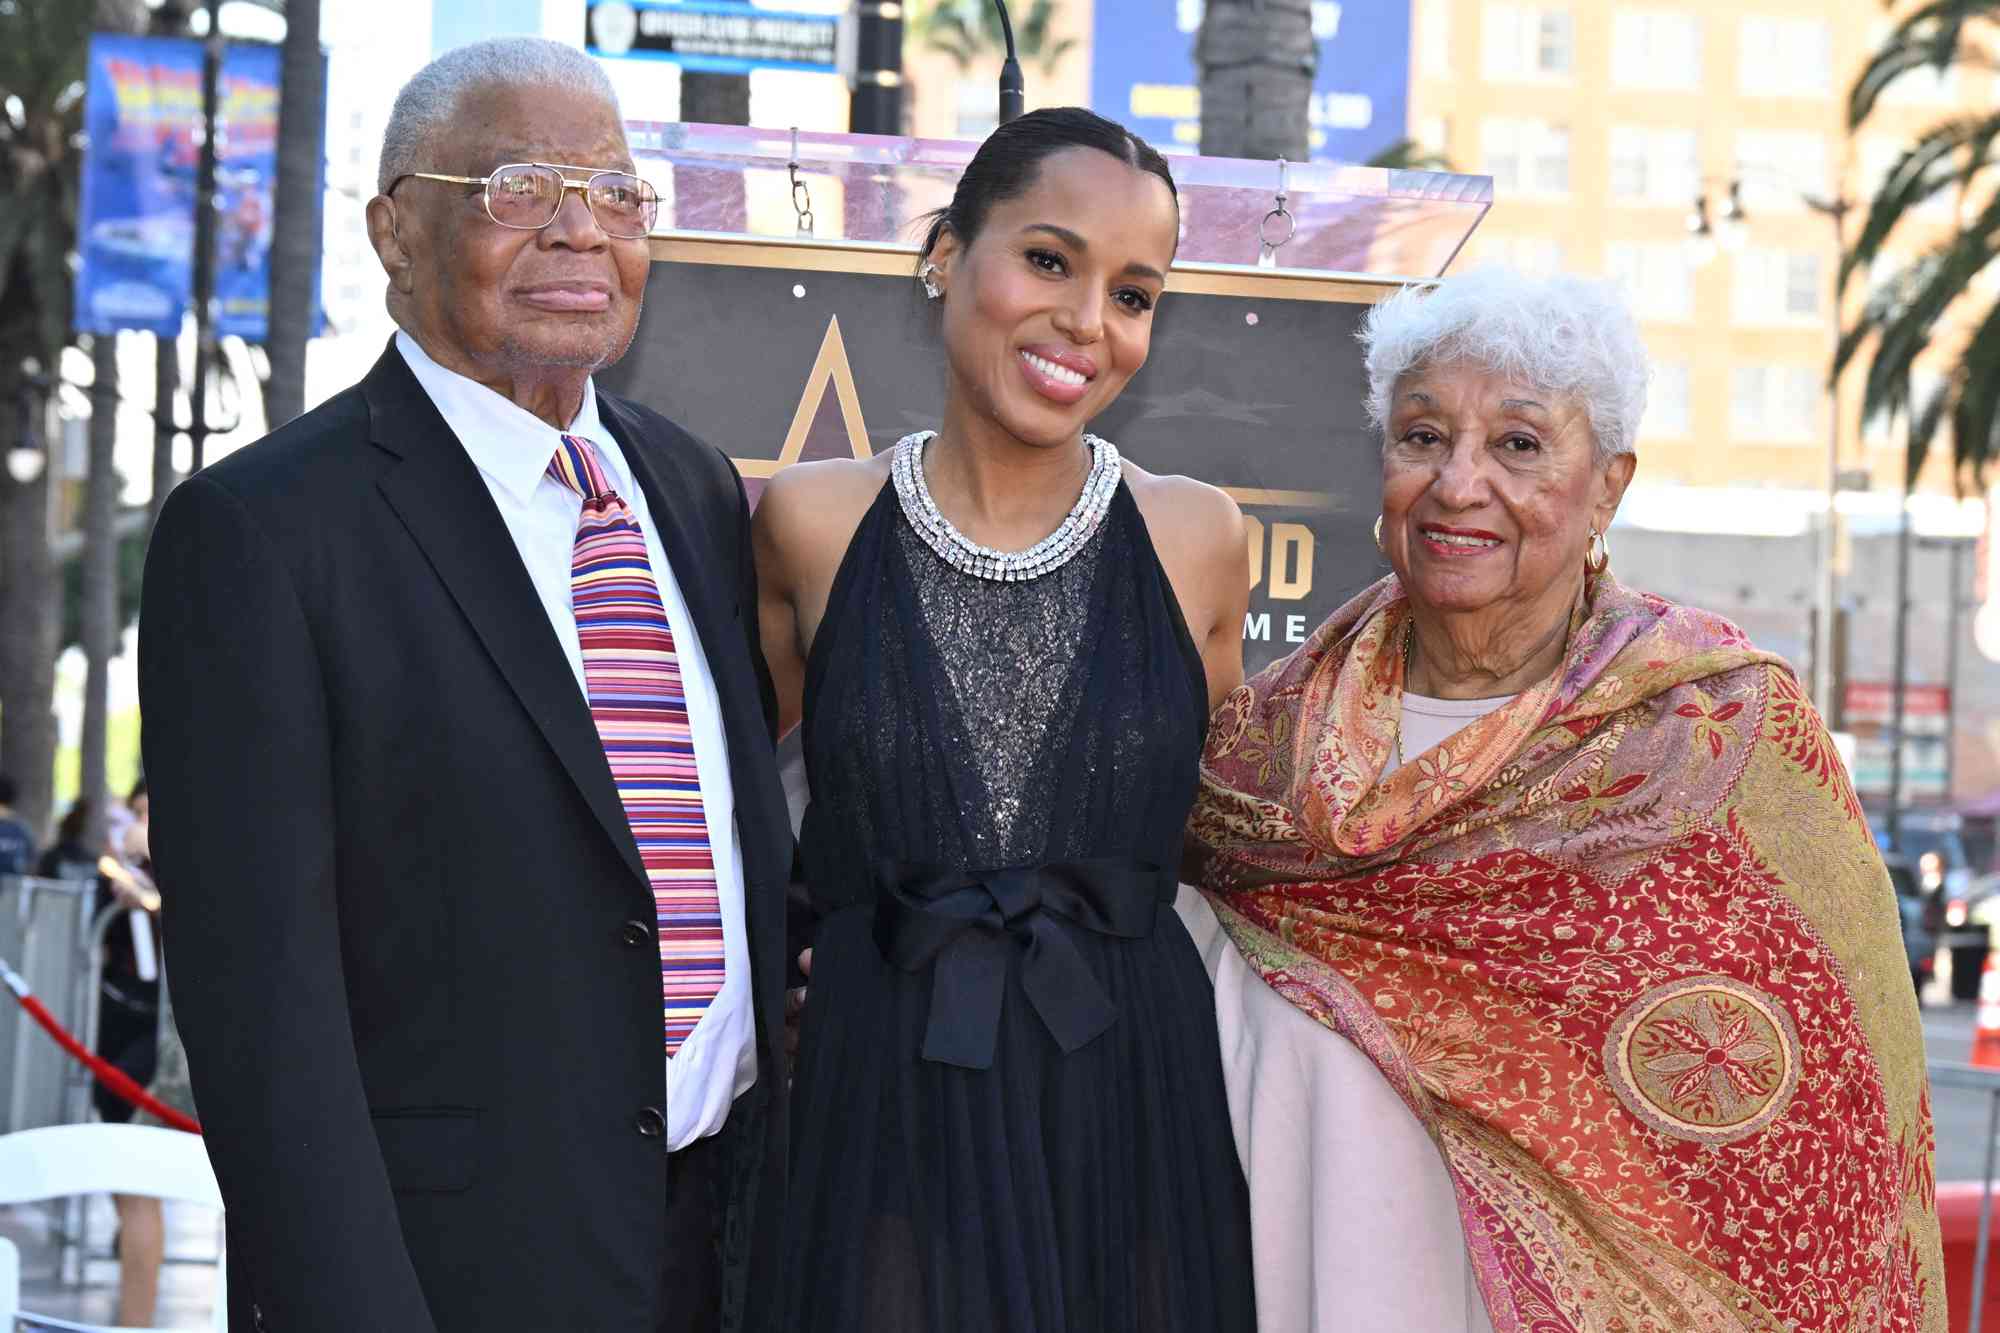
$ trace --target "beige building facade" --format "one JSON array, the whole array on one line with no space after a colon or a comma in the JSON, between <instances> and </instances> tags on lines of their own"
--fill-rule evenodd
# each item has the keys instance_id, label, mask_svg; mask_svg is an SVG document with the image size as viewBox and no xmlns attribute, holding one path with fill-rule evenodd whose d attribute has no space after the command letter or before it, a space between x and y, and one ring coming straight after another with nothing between
<instances>
[{"instance_id":1,"label":"beige building facade","mask_svg":"<svg viewBox=\"0 0 2000 1333\"><path fill-rule=\"evenodd\" d=\"M1645 480L1670 485L1824 490L1835 436L1840 466L1878 492L1900 486L1904 442L1899 425L1860 423L1861 367L1844 375L1836 414L1824 386L1839 322L1834 315L1840 244L1829 206L1850 205L1839 226L1856 235L1875 187L1918 132L1946 117L2000 105L2000 70L1905 75L1858 133L1846 131L1848 89L1899 13L1871 0L1412 0L1409 132L1424 147L1442 152L1456 170L1493 175L1497 202L1455 267L1491 262L1612 277L1628 288L1657 367L1643 440ZM966 68L912 40L907 51L910 131L923 137L978 138L992 125L997 56ZM1086 102L1093 41L1091 0L1063 0L1057 28L1074 45L1050 67L1027 69L1029 105ZM1948 234L1966 201L1938 200L1894 238L1895 258L1849 282L1843 306L1851 319L1875 281ZM1995 271L1955 316L1939 350L2000 290ZM1942 440L1925 475L1925 490L1951 491ZM1690 241L1690 215L1705 206L1713 239ZM1925 375L1915 387L1920 397L1937 382ZM1730 223L1732 191L1744 221Z\"/></svg>"},{"instance_id":2,"label":"beige building facade","mask_svg":"<svg viewBox=\"0 0 2000 1333\"><path fill-rule=\"evenodd\" d=\"M1654 483L1823 489L1835 433L1842 468L1864 470L1873 489L1898 487L1904 458L1899 427L1859 424L1860 367L1845 374L1836 418L1824 385L1836 334L1834 293L1841 247L1829 207L1852 202L1843 226L1856 235L1873 189L1914 136L1940 119L2000 102L2000 77L1988 71L1905 75L1858 134L1846 132L1847 89L1889 30L1892 16L1872 0L1414 0L1411 132L1462 170L1492 173L1497 203L1461 259L1611 276L1627 286L1658 366L1642 441L1644 474ZM1905 258L1950 232L1956 203L1943 200L1894 239ZM1716 240L1690 243L1689 220L1706 207ZM1851 281L1845 307L1855 312L1880 271ZM1949 472L1936 458L1924 477L1929 489L1949 489ZM1727 224L1732 189L1744 220Z\"/></svg>"}]
</instances>

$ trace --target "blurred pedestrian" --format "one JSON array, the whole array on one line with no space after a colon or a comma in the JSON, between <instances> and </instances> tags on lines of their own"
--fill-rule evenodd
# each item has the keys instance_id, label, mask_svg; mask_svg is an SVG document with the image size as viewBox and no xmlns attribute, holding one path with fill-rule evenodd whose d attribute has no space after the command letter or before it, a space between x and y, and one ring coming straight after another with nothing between
<instances>
[{"instance_id":1,"label":"blurred pedestrian","mask_svg":"<svg viewBox=\"0 0 2000 1333\"><path fill-rule=\"evenodd\" d=\"M106 810L105 831L107 846L115 852L123 847L126 829L134 822L144 822L148 816L150 805L146 780L142 775L135 783L124 803L113 801Z\"/></svg>"},{"instance_id":2,"label":"blurred pedestrian","mask_svg":"<svg viewBox=\"0 0 2000 1333\"><path fill-rule=\"evenodd\" d=\"M99 1015L94 1045L97 1054L143 1087L156 1079L161 1064L163 995L156 926L158 896L151 880L145 823L128 819L120 855L88 841L93 807L87 799L76 802L59 822L54 842L42 855L35 873L50 879L97 881L96 913L117 912L104 933L99 992ZM113 1195L118 1222L117 1252L121 1267L117 1323L124 1326L150 1326L156 1314L159 1274L164 1252L164 1218L159 1200L140 1196ZM105 1123L126 1123L135 1119L135 1108L99 1080L92 1083L92 1107ZM144 797L140 790L137 806L143 817Z\"/></svg>"},{"instance_id":3,"label":"blurred pedestrian","mask_svg":"<svg viewBox=\"0 0 2000 1333\"><path fill-rule=\"evenodd\" d=\"M0 773L0 876L28 874L36 860L36 839L28 825L13 809L18 797L18 783L11 777Z\"/></svg>"}]
</instances>

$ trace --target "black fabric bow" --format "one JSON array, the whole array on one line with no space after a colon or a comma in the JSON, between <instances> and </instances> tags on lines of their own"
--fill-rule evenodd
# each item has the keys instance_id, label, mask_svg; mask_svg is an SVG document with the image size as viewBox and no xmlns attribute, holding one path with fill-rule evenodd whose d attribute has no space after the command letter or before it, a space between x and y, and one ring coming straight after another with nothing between
<instances>
[{"instance_id":1,"label":"black fabric bow","mask_svg":"<svg viewBox=\"0 0 2000 1333\"><path fill-rule=\"evenodd\" d=\"M934 963L933 985L923 1051L924 1059L971 1069L991 1068L1011 953L1023 949L1022 986L1030 1002L1063 1052L1072 1053L1112 1026L1118 1011L1060 921L1117 938L1138 939L1152 933L1159 904L1171 901L1174 883L1158 866L1132 859L1111 857L984 872L891 862L878 867L874 935L884 958L907 973Z\"/></svg>"}]
</instances>

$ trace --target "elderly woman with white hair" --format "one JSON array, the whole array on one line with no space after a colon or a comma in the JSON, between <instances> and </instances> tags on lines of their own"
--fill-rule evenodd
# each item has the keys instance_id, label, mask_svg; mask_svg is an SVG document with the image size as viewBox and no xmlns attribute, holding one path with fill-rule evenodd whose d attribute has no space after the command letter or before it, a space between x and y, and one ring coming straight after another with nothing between
<instances>
[{"instance_id":1,"label":"elderly woman with white hair","mask_svg":"<svg viewBox=\"0 0 2000 1333\"><path fill-rule=\"evenodd\" d=\"M1201 888L1179 902L1213 975L1232 1120L1251 1188L1259 1327L1277 1330L1942 1330L1945 1317L1920 1026L1902 964L1892 892L1841 762L1790 668L1720 617L1624 587L1611 573L1605 536L1632 475L1648 370L1636 327L1614 292L1599 283L1489 271L1388 299L1364 329L1372 418L1383 428L1381 545L1393 572L1336 612L1300 649L1232 694L1213 721L1189 838Z\"/></svg>"}]
</instances>

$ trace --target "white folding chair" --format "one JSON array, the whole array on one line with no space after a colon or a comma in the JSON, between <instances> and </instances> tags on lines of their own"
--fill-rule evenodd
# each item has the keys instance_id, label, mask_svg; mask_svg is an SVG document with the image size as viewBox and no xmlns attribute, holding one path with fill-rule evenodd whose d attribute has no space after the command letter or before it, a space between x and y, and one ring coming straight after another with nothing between
<instances>
[{"instance_id":1,"label":"white folding chair","mask_svg":"<svg viewBox=\"0 0 2000 1333\"><path fill-rule=\"evenodd\" d=\"M0 1206L99 1193L135 1195L222 1209L222 1199L202 1142L197 1136L165 1128L119 1124L75 1124L27 1130L0 1136ZM155 1330L116 1329L53 1318L18 1309L18 1257L9 1243L0 1239L0 1333L14 1333L17 1320L34 1329L74 1330L78 1333L159 1333ZM227 1333L226 1271L218 1263L214 1333Z\"/></svg>"}]
</instances>

